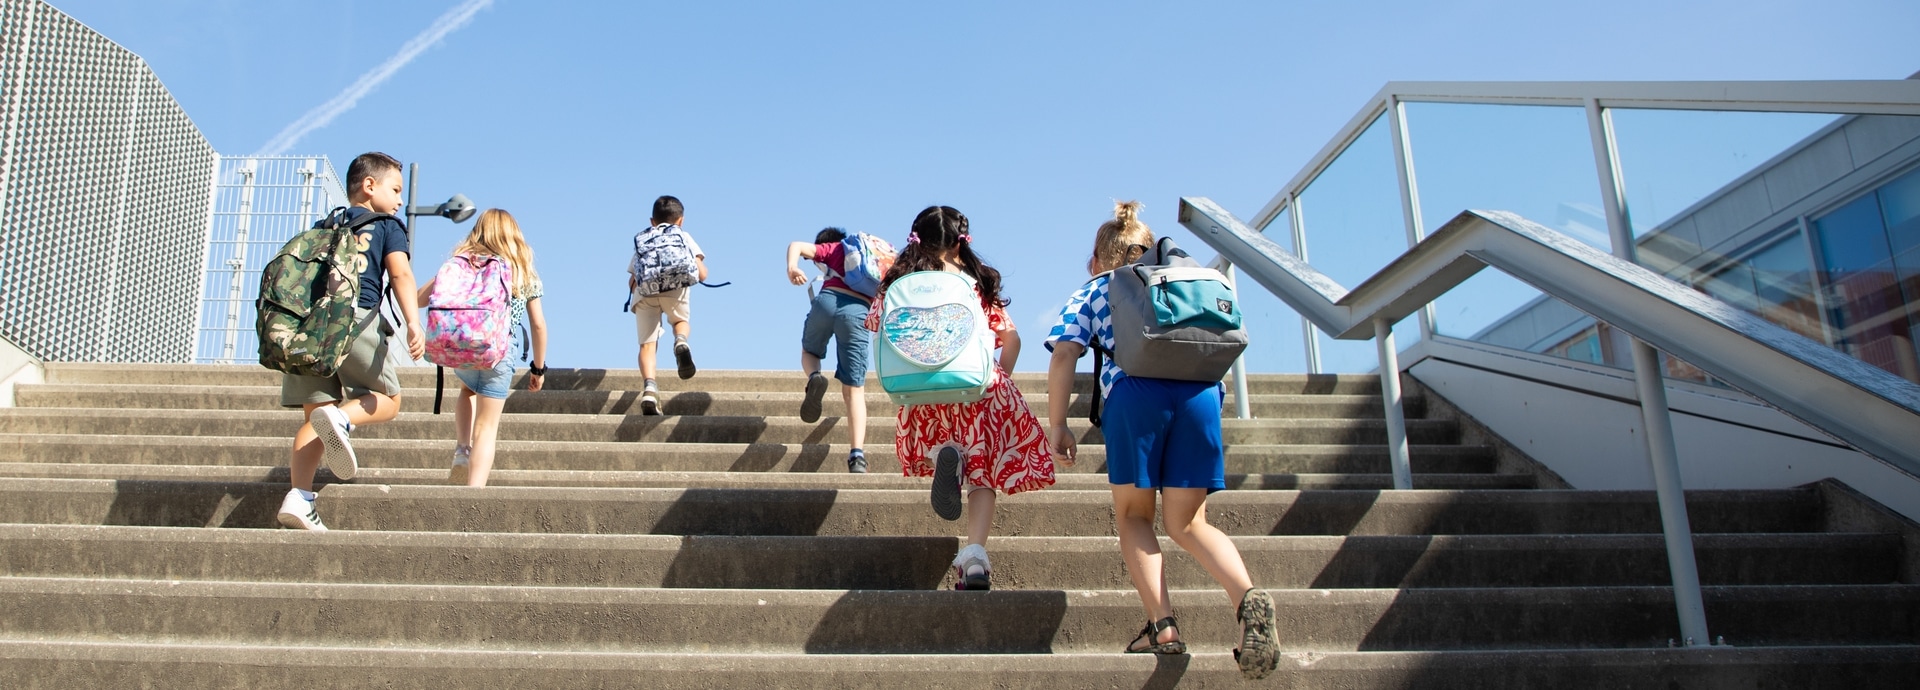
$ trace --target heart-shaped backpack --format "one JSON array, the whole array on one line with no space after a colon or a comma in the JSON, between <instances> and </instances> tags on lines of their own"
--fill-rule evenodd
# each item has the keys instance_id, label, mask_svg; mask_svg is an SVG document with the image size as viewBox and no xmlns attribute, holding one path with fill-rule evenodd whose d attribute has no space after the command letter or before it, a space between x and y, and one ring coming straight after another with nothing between
<instances>
[{"instance_id":1,"label":"heart-shaped backpack","mask_svg":"<svg viewBox=\"0 0 1920 690\"><path fill-rule=\"evenodd\" d=\"M882 303L876 369L881 385L894 403L903 405L974 402L984 397L994 375L993 351L996 336L989 328L973 279L962 274L940 271L911 273L896 280L886 291Z\"/></svg>"}]
</instances>

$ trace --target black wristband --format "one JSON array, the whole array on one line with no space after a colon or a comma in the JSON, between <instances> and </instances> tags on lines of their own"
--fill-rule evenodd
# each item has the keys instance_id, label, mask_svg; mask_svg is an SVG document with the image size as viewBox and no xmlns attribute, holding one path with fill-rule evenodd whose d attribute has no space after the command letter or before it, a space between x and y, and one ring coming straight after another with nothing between
<instances>
[{"instance_id":1,"label":"black wristband","mask_svg":"<svg viewBox=\"0 0 1920 690\"><path fill-rule=\"evenodd\" d=\"M547 372L547 368L539 366L529 366L529 372L531 375L542 376Z\"/></svg>"}]
</instances>

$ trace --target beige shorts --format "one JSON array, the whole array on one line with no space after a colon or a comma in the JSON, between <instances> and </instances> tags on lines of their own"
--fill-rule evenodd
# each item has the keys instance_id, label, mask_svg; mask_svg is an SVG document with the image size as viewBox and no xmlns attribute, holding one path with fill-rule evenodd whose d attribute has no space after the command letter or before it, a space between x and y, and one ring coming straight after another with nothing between
<instances>
[{"instance_id":1,"label":"beige shorts","mask_svg":"<svg viewBox=\"0 0 1920 690\"><path fill-rule=\"evenodd\" d=\"M375 391L396 398L401 392L397 369L400 364L393 359L390 344L394 330L383 315L356 307L356 323L363 324L335 375L331 377L318 377L283 374L281 401L282 407L299 408L307 404L324 404L359 398Z\"/></svg>"},{"instance_id":2,"label":"beige shorts","mask_svg":"<svg viewBox=\"0 0 1920 690\"><path fill-rule=\"evenodd\" d=\"M635 316L637 333L641 345L656 342L662 333L661 319L664 315L670 324L677 324L688 321L690 310L690 288L679 288L644 297L635 295L632 310Z\"/></svg>"}]
</instances>

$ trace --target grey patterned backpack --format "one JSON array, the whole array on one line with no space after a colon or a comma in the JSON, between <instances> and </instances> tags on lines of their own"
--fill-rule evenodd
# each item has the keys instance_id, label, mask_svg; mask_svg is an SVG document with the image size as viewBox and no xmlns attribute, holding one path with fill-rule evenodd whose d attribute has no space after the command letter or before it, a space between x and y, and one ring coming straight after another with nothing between
<instances>
[{"instance_id":1,"label":"grey patterned backpack","mask_svg":"<svg viewBox=\"0 0 1920 690\"><path fill-rule=\"evenodd\" d=\"M643 297L690 286L698 282L699 267L687 242L685 231L676 224L663 223L639 232L634 239L634 255L630 264L637 283L635 293Z\"/></svg>"}]
</instances>

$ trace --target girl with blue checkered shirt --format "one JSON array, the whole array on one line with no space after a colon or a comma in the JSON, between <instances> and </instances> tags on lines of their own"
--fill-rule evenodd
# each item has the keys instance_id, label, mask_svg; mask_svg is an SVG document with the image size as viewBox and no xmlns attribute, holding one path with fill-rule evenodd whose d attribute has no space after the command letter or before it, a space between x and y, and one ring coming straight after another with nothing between
<instances>
[{"instance_id":1,"label":"girl with blue checkered shirt","mask_svg":"<svg viewBox=\"0 0 1920 690\"><path fill-rule=\"evenodd\" d=\"M1110 483L1123 559L1150 621L1124 650L1129 653L1184 654L1186 650L1175 621L1163 572L1163 558L1153 526L1158 497L1168 535L1206 569L1237 605L1243 629L1241 648L1234 650L1244 674L1251 678L1265 677L1278 663L1273 601L1267 593L1253 588L1247 569L1229 537L1206 521L1207 494L1225 488L1224 449L1221 436L1222 392L1219 384L1128 376L1109 357L1099 373L1099 393L1107 401L1102 419ZM1044 343L1052 353L1048 378L1051 453L1059 464L1070 464L1076 458L1076 438L1066 425L1077 360L1092 346L1112 347L1113 329L1108 303L1109 272L1138 260L1156 241L1147 225L1138 220L1139 202L1117 203L1113 218L1099 226L1087 270L1094 278L1070 296Z\"/></svg>"}]
</instances>

